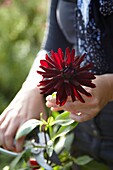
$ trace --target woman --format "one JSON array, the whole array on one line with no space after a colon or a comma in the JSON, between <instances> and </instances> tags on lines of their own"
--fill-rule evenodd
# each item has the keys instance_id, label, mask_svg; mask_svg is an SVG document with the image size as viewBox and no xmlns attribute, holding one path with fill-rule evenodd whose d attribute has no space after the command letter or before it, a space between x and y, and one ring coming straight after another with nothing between
<instances>
[{"instance_id":1,"label":"woman","mask_svg":"<svg viewBox=\"0 0 113 170\"><path fill-rule=\"evenodd\" d=\"M87 90L93 95L90 99L84 96L86 102L83 104L78 101L72 103L69 99L63 107L59 107L55 105L55 100L48 95L46 105L53 110L67 110L71 112L71 118L79 122L81 122L75 130L75 134L76 138L75 141L76 147L79 151L79 152L88 154L92 156L96 159L102 161L110 166L113 166L113 134L111 130L113 126L112 124L113 120L112 110L113 110L113 50L113 35L112 31L113 27L113 8L112 10L113 3L112 1L100 0L77 0L51 0L47 27L46 29L46 33L42 47L36 58L29 74L26 80L23 84L20 90L9 106L5 109L0 118L0 144L5 148L9 150L17 151L17 152L21 151L24 140L23 138L17 141L15 145L13 143L16 132L19 127L27 120L31 118L39 118L39 113L43 111L46 119L45 109L44 106L43 97L37 87L37 85L40 80L40 76L36 72L38 69L40 59L44 58L46 52L52 49L56 51L60 46L64 51L67 46L71 48L75 48L77 54L82 54L86 51L86 59L83 63L92 62L94 66L92 70L96 77L94 81L97 87L93 89L87 88Z\"/></svg>"}]
</instances>

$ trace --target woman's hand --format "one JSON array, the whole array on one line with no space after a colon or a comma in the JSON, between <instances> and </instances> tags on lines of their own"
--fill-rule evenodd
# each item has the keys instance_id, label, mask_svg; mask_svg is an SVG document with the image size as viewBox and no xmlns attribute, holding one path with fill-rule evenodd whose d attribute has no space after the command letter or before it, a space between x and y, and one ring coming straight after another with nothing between
<instances>
[{"instance_id":1,"label":"woman's hand","mask_svg":"<svg viewBox=\"0 0 113 170\"><path fill-rule=\"evenodd\" d=\"M42 112L45 114L45 109L43 100L43 96L41 96L37 88L27 90L23 89L21 89L13 100L10 104L4 111L0 116L0 145L1 145L6 149L13 151L15 151L20 152L22 149L24 141L24 138L18 139L20 140L15 141L15 145L14 142L14 138L19 127L26 121L33 118L39 119L39 115L41 111ZM45 115L44 115L45 117L47 116Z\"/></svg>"},{"instance_id":2,"label":"woman's hand","mask_svg":"<svg viewBox=\"0 0 113 170\"><path fill-rule=\"evenodd\" d=\"M81 122L89 120L96 116L99 112L108 102L113 100L113 74L104 74L106 75L96 76L96 79L92 81L96 86L96 88L90 89L92 88L84 87L90 94L91 92L92 97L90 97L90 98L83 95L82 95L85 100L85 103L81 103L81 102L77 100L74 102L73 103L69 97L67 101L62 107L56 105L56 99L52 98L52 96L49 96L45 99L47 100L46 104L48 108L49 106L53 111L66 110L70 112L71 113L70 116L71 118L79 122Z\"/></svg>"}]
</instances>

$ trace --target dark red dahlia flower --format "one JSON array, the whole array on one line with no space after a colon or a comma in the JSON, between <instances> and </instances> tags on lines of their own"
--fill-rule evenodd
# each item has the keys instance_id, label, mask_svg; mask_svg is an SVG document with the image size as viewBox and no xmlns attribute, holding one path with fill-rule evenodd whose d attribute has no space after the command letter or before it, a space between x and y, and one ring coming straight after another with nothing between
<instances>
[{"instance_id":1,"label":"dark red dahlia flower","mask_svg":"<svg viewBox=\"0 0 113 170\"><path fill-rule=\"evenodd\" d=\"M68 47L67 49L66 47L65 56L61 48L59 48L57 53L53 51L51 51L50 57L47 53L46 56L46 60L41 60L40 63L41 64L40 67L43 71L37 71L37 73L42 75L43 78L41 82L40 80L38 87L39 85L41 92L41 94L51 94L54 92L56 92L56 104L60 105L60 106L64 105L66 101L68 96L71 96L73 103L77 97L80 101L84 103L85 102L83 98L80 93L81 93L87 96L91 96L91 94L86 91L82 86L85 86L93 88L95 87L95 84L92 83L92 80L96 78L95 77L91 72L88 71L91 69L92 65L91 63L86 65L82 67L81 64L83 62L85 55L85 54L81 56L75 56L75 51L76 50L72 49L71 53Z\"/></svg>"}]
</instances>

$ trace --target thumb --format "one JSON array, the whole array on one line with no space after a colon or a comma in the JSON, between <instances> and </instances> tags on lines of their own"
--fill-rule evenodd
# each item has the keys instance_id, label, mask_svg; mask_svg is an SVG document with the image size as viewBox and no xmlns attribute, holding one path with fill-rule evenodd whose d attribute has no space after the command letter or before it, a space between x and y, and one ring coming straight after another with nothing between
<instances>
[{"instance_id":1,"label":"thumb","mask_svg":"<svg viewBox=\"0 0 113 170\"><path fill-rule=\"evenodd\" d=\"M25 136L23 137L19 138L21 139L16 140L16 145L15 143L16 147L16 152L21 152L23 150L24 142L26 137Z\"/></svg>"}]
</instances>

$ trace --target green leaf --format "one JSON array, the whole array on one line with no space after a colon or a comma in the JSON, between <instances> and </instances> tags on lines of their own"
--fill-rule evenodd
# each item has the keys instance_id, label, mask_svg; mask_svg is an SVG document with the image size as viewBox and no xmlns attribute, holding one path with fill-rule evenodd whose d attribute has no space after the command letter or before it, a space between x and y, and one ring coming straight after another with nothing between
<instances>
[{"instance_id":1,"label":"green leaf","mask_svg":"<svg viewBox=\"0 0 113 170\"><path fill-rule=\"evenodd\" d=\"M98 162L94 160L92 161L87 164L80 167L81 170L109 170L109 167L106 165L102 163Z\"/></svg>"},{"instance_id":2,"label":"green leaf","mask_svg":"<svg viewBox=\"0 0 113 170\"><path fill-rule=\"evenodd\" d=\"M58 154L61 152L64 147L65 142L66 138L66 136L61 136L57 142L54 147L55 152Z\"/></svg>"},{"instance_id":3,"label":"green leaf","mask_svg":"<svg viewBox=\"0 0 113 170\"><path fill-rule=\"evenodd\" d=\"M74 138L74 133L71 133L67 134L64 146L66 149L66 151L70 152Z\"/></svg>"},{"instance_id":4,"label":"green leaf","mask_svg":"<svg viewBox=\"0 0 113 170\"><path fill-rule=\"evenodd\" d=\"M55 167L53 167L53 170L63 170L63 167L58 165L55 165Z\"/></svg>"},{"instance_id":5,"label":"green leaf","mask_svg":"<svg viewBox=\"0 0 113 170\"><path fill-rule=\"evenodd\" d=\"M51 116L50 116L47 121L48 122L48 126L52 126L54 123L54 118Z\"/></svg>"},{"instance_id":6,"label":"green leaf","mask_svg":"<svg viewBox=\"0 0 113 170\"><path fill-rule=\"evenodd\" d=\"M35 119L31 119L27 121L18 129L20 130L18 130L15 138L16 140L22 137L27 135L28 134L35 128L40 125L42 125L42 121Z\"/></svg>"},{"instance_id":7,"label":"green leaf","mask_svg":"<svg viewBox=\"0 0 113 170\"><path fill-rule=\"evenodd\" d=\"M25 150L18 155L20 156L18 156L11 162L10 167L11 170L15 169L15 168L17 165L21 160L23 156L26 151Z\"/></svg>"},{"instance_id":8,"label":"green leaf","mask_svg":"<svg viewBox=\"0 0 113 170\"><path fill-rule=\"evenodd\" d=\"M53 140L54 142L55 139L61 136L65 135L75 128L78 124L78 122L73 122L71 125L65 126L60 127L60 128L57 132L55 136L50 140Z\"/></svg>"},{"instance_id":9,"label":"green leaf","mask_svg":"<svg viewBox=\"0 0 113 170\"><path fill-rule=\"evenodd\" d=\"M63 166L63 170L70 170L70 168L72 168L73 163L74 162L70 161Z\"/></svg>"},{"instance_id":10,"label":"green leaf","mask_svg":"<svg viewBox=\"0 0 113 170\"><path fill-rule=\"evenodd\" d=\"M53 93L52 94L52 98L56 98L56 92L55 92Z\"/></svg>"},{"instance_id":11,"label":"green leaf","mask_svg":"<svg viewBox=\"0 0 113 170\"><path fill-rule=\"evenodd\" d=\"M51 116L52 114L53 118L56 118L60 113L57 111L52 111Z\"/></svg>"},{"instance_id":12,"label":"green leaf","mask_svg":"<svg viewBox=\"0 0 113 170\"><path fill-rule=\"evenodd\" d=\"M75 164L79 165L83 165L82 166L86 164L87 164L93 160L94 159L90 157L87 155L83 155L85 156L81 156L77 158L75 158L73 159Z\"/></svg>"},{"instance_id":13,"label":"green leaf","mask_svg":"<svg viewBox=\"0 0 113 170\"><path fill-rule=\"evenodd\" d=\"M69 117L70 113L71 112L66 111L62 113L56 117L54 124L58 124L64 126L66 126L71 124L76 121L73 120Z\"/></svg>"},{"instance_id":14,"label":"green leaf","mask_svg":"<svg viewBox=\"0 0 113 170\"><path fill-rule=\"evenodd\" d=\"M70 112L66 111L64 111L64 112L58 115L55 120L65 119L69 119Z\"/></svg>"}]
</instances>

